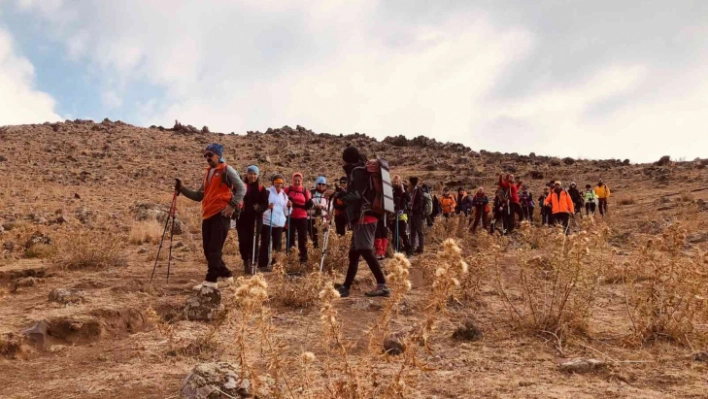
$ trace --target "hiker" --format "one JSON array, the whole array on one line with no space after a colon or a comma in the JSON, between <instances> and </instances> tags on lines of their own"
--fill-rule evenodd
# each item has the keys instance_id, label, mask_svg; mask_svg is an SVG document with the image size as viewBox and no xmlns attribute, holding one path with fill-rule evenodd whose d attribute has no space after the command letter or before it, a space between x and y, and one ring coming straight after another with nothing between
<instances>
[{"instance_id":1,"label":"hiker","mask_svg":"<svg viewBox=\"0 0 708 399\"><path fill-rule=\"evenodd\" d=\"M454 197L449 193L449 189L447 187L443 189L443 194L440 200L440 205L442 210L442 214L445 219L449 219L450 215L454 213L457 208L457 204Z\"/></svg>"},{"instance_id":2,"label":"hiker","mask_svg":"<svg viewBox=\"0 0 708 399\"><path fill-rule=\"evenodd\" d=\"M472 194L470 193L465 192L465 196L462 200L460 204L458 206L461 213L465 215L465 217L471 216L470 215L470 214L474 207L474 198Z\"/></svg>"},{"instance_id":3,"label":"hiker","mask_svg":"<svg viewBox=\"0 0 708 399\"><path fill-rule=\"evenodd\" d=\"M194 201L201 202L202 214L202 229L203 249L208 265L208 269L204 282L194 287L195 291L205 287L218 288L217 279L223 278L225 287L233 283L232 273L226 266L222 258L222 252L230 227L231 218L240 211L239 205L246 193L246 188L237 171L227 164L223 156L224 147L216 142L207 146L203 154L208 164L200 189L193 191L183 186L180 179L176 179L175 190Z\"/></svg>"},{"instance_id":4,"label":"hiker","mask_svg":"<svg viewBox=\"0 0 708 399\"><path fill-rule=\"evenodd\" d=\"M594 215L595 213L597 199L597 195L590 184L587 184L584 194L585 207L586 211L586 216Z\"/></svg>"},{"instance_id":5,"label":"hiker","mask_svg":"<svg viewBox=\"0 0 708 399\"><path fill-rule=\"evenodd\" d=\"M511 217L507 217L506 227L510 233L515 227L515 215L518 215L519 219L524 220L519 201L518 190L521 186L523 182L514 183L514 175L508 173L504 178L501 174L499 177L499 187L506 191L506 197L509 203L509 208L506 212L510 213Z\"/></svg>"},{"instance_id":6,"label":"hiker","mask_svg":"<svg viewBox=\"0 0 708 399\"><path fill-rule=\"evenodd\" d=\"M431 195L430 189L427 185L423 184L422 186L422 190L424 194L425 206L425 212L426 220L428 228L433 227L434 223L436 217L442 213L442 208L438 199L437 195ZM429 206L431 210L429 213L428 211Z\"/></svg>"},{"instance_id":7,"label":"hiker","mask_svg":"<svg viewBox=\"0 0 708 399\"><path fill-rule=\"evenodd\" d=\"M541 221L542 225L552 225L552 210L550 206L546 205L546 200L550 194L550 188L546 186L544 189L543 194L538 198L538 203L541 207Z\"/></svg>"},{"instance_id":8,"label":"hiker","mask_svg":"<svg viewBox=\"0 0 708 399\"><path fill-rule=\"evenodd\" d=\"M311 194L303 185L303 174L299 172L295 172L292 176L291 185L283 190L288 197L292 207L288 229L290 236L288 237L289 243L288 251L294 246L297 238L297 242L299 253L299 259L301 263L306 263L308 258L307 249L308 225L308 211L312 206Z\"/></svg>"},{"instance_id":9,"label":"hiker","mask_svg":"<svg viewBox=\"0 0 708 399\"><path fill-rule=\"evenodd\" d=\"M260 184L259 175L259 168L255 165L251 165L247 167L246 178L246 194L244 197L241 212L237 221L237 229L240 255L244 265L244 272L247 274L252 274L251 263L257 259L252 259L254 252L254 236L262 231L262 216L268 206L268 191Z\"/></svg>"},{"instance_id":10,"label":"hiker","mask_svg":"<svg viewBox=\"0 0 708 399\"><path fill-rule=\"evenodd\" d=\"M528 187L526 185L522 185L521 189L521 193L519 195L519 199L521 207L522 213L522 220L526 220L533 224L533 214L535 207L534 199L533 194L528 191Z\"/></svg>"},{"instance_id":11,"label":"hiker","mask_svg":"<svg viewBox=\"0 0 708 399\"><path fill-rule=\"evenodd\" d=\"M501 229L503 236L509 233L508 227L509 219L511 219L509 211L509 201L507 200L506 193L505 189L499 188L496 193L493 204L493 219L490 225L490 234L493 235L496 228L496 225L500 220L502 224Z\"/></svg>"},{"instance_id":12,"label":"hiker","mask_svg":"<svg viewBox=\"0 0 708 399\"><path fill-rule=\"evenodd\" d=\"M423 188L418 186L419 181L418 177L410 177L409 179L411 195L411 203L410 207L411 211L411 234L412 232L411 243L414 248L414 252L418 254L422 253L424 250L424 226L426 214L430 209L425 209L431 207L432 203L431 198L429 193L424 192Z\"/></svg>"},{"instance_id":13,"label":"hiker","mask_svg":"<svg viewBox=\"0 0 708 399\"><path fill-rule=\"evenodd\" d=\"M462 208L462 204L463 200L467 198L468 196L467 192L465 191L463 187L459 187L457 191L457 197L456 202L455 213L459 215L459 214L465 212Z\"/></svg>"},{"instance_id":14,"label":"hiker","mask_svg":"<svg viewBox=\"0 0 708 399\"><path fill-rule=\"evenodd\" d=\"M339 184L335 186L335 191L330 200L332 208L334 209L334 217L335 227L337 235L341 236L345 235L347 224L344 202L340 198L346 194L347 186L347 176L339 178Z\"/></svg>"},{"instance_id":15,"label":"hiker","mask_svg":"<svg viewBox=\"0 0 708 399\"><path fill-rule=\"evenodd\" d=\"M560 182L556 181L553 190L545 201L545 204L550 205L553 216L554 225L561 222L565 230L565 234L569 234L569 222L570 216L574 214L574 207L572 199L569 193L563 189Z\"/></svg>"},{"instance_id":16,"label":"hiker","mask_svg":"<svg viewBox=\"0 0 708 399\"><path fill-rule=\"evenodd\" d=\"M314 248L318 248L318 236L317 221L320 220L325 229L328 228L330 207L329 206L329 196L327 192L327 182L325 176L319 176L315 182L315 187L311 192L312 204L312 208L308 210L309 235L313 242Z\"/></svg>"},{"instance_id":17,"label":"hiker","mask_svg":"<svg viewBox=\"0 0 708 399\"><path fill-rule=\"evenodd\" d=\"M410 201L410 196L405 189L400 176L396 175L392 180L394 205L396 213L393 222L388 226L392 234L393 240L396 240L396 228L398 231L398 236L399 248L394 247L395 250L402 250L398 252L404 252L409 256L413 256L413 249L410 243L407 232L408 216Z\"/></svg>"},{"instance_id":18,"label":"hiker","mask_svg":"<svg viewBox=\"0 0 708 399\"><path fill-rule=\"evenodd\" d=\"M378 218L375 233L374 247L377 260L383 260L386 256L388 245L388 228L387 228L383 218Z\"/></svg>"},{"instance_id":19,"label":"hiker","mask_svg":"<svg viewBox=\"0 0 708 399\"><path fill-rule=\"evenodd\" d=\"M489 223L488 216L489 210L489 199L485 192L484 187L479 187L472 201L474 208L474 220L470 230L474 234L481 219L483 226L484 230L488 229Z\"/></svg>"},{"instance_id":20,"label":"hiker","mask_svg":"<svg viewBox=\"0 0 708 399\"><path fill-rule=\"evenodd\" d=\"M267 189L268 199L268 206L262 217L262 227L260 235L261 241L258 262L259 269L264 272L269 272L274 261L274 253L281 251L283 231L287 220L288 211L294 212L289 199L283 188L284 184L284 179L282 175L277 174L271 177L272 186Z\"/></svg>"},{"instance_id":21,"label":"hiker","mask_svg":"<svg viewBox=\"0 0 708 399\"><path fill-rule=\"evenodd\" d=\"M576 182L571 182L568 192L574 205L575 214L580 214L582 218L582 210L584 202L583 195L578 188Z\"/></svg>"},{"instance_id":22,"label":"hiker","mask_svg":"<svg viewBox=\"0 0 708 399\"><path fill-rule=\"evenodd\" d=\"M601 178L594 190L598 200L598 206L601 217L608 213L608 200L610 196L610 190L606 184L605 184Z\"/></svg>"},{"instance_id":23,"label":"hiker","mask_svg":"<svg viewBox=\"0 0 708 399\"><path fill-rule=\"evenodd\" d=\"M373 198L369 195L374 194L370 189L370 177L365 165L366 158L354 147L346 147L343 152L344 169L348 177L348 183L347 194L343 198L346 208L347 217L350 223L353 235L349 252L349 264L344 282L338 289L340 297L348 297L358 270L358 265L360 257L364 258L376 280L377 286L373 291L366 292L365 296L381 296L388 297L391 293L387 286L383 272L373 250L375 232L378 220L371 208Z\"/></svg>"}]
</instances>

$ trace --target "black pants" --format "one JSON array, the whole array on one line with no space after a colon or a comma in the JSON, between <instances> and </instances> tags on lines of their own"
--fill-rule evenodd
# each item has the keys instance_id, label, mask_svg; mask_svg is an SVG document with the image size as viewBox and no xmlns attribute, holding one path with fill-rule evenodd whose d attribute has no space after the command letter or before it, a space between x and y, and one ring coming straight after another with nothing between
<instances>
[{"instance_id":1,"label":"black pants","mask_svg":"<svg viewBox=\"0 0 708 399\"><path fill-rule=\"evenodd\" d=\"M335 225L335 227L337 235L341 236L345 235L346 231L346 217L343 213L339 215L335 215L334 219Z\"/></svg>"},{"instance_id":2,"label":"black pants","mask_svg":"<svg viewBox=\"0 0 708 399\"><path fill-rule=\"evenodd\" d=\"M260 232L262 228L262 220L258 214L248 215L241 214L237 222L237 227L239 246L239 252L244 264L244 269L246 273L249 273L251 268L250 264L253 259L254 236L257 236ZM258 254L258 246L257 239L255 239L256 243L255 253Z\"/></svg>"},{"instance_id":3,"label":"black pants","mask_svg":"<svg viewBox=\"0 0 708 399\"><path fill-rule=\"evenodd\" d=\"M313 218L309 219L308 220L308 233L310 238L313 242L313 244L314 248L318 248L318 238L319 234L317 226L317 219Z\"/></svg>"},{"instance_id":4,"label":"black pants","mask_svg":"<svg viewBox=\"0 0 708 399\"><path fill-rule=\"evenodd\" d=\"M570 214L566 213L555 213L557 214L553 214L554 224L561 223L567 235L569 232L569 228L568 228L570 216Z\"/></svg>"},{"instance_id":5,"label":"black pants","mask_svg":"<svg viewBox=\"0 0 708 399\"><path fill-rule=\"evenodd\" d=\"M522 220L521 208L519 204L511 202L508 209L504 209L502 213L502 218L503 218L506 229L509 233L513 231L516 225L516 215L519 215Z\"/></svg>"},{"instance_id":6,"label":"black pants","mask_svg":"<svg viewBox=\"0 0 708 399\"><path fill-rule=\"evenodd\" d=\"M424 252L424 243L425 239L424 232L424 227L425 215L419 214L413 214L411 220L411 234L412 232L411 242L413 245L417 245L416 251L420 252Z\"/></svg>"},{"instance_id":7,"label":"black pants","mask_svg":"<svg viewBox=\"0 0 708 399\"><path fill-rule=\"evenodd\" d=\"M359 257L363 257L370 269L376 280L377 284L382 285L386 283L385 278L374 252L373 247L376 225L372 223L373 224L357 225L352 226L353 230L352 242L350 247L349 256L349 265L343 285L348 288L352 286L358 270Z\"/></svg>"},{"instance_id":8,"label":"black pants","mask_svg":"<svg viewBox=\"0 0 708 399\"><path fill-rule=\"evenodd\" d=\"M388 232L384 222L384 221L383 217L378 221L375 233L375 239L383 239L388 238Z\"/></svg>"},{"instance_id":9,"label":"black pants","mask_svg":"<svg viewBox=\"0 0 708 399\"><path fill-rule=\"evenodd\" d=\"M599 211L602 216L604 216L608 212L607 208L608 204L607 203L607 199L604 199L600 198L599 200L598 198L599 206Z\"/></svg>"},{"instance_id":10,"label":"black pants","mask_svg":"<svg viewBox=\"0 0 708 399\"><path fill-rule=\"evenodd\" d=\"M205 278L206 282L217 282L217 278L227 278L232 276L231 272L224 263L222 257L223 246L226 240L230 226L230 218L218 214L208 219L202 221L203 249L208 265L208 271Z\"/></svg>"},{"instance_id":11,"label":"black pants","mask_svg":"<svg viewBox=\"0 0 708 399\"><path fill-rule=\"evenodd\" d=\"M269 260L269 249L272 239L272 249L271 258L274 253L280 251L282 245L283 227L273 227L269 239L269 234L271 231L270 226L264 224L261 229L260 240L260 247L258 259L258 264L259 268L264 268L268 266Z\"/></svg>"},{"instance_id":12,"label":"black pants","mask_svg":"<svg viewBox=\"0 0 708 399\"><path fill-rule=\"evenodd\" d=\"M553 224L551 209L545 205L541 208L541 212L542 224L549 225Z\"/></svg>"},{"instance_id":13,"label":"black pants","mask_svg":"<svg viewBox=\"0 0 708 399\"><path fill-rule=\"evenodd\" d=\"M407 221L399 220L397 224L398 228L398 248L395 248L396 243L394 242L394 249L399 252L412 252L412 250L407 232ZM396 239L396 224L392 221L388 226L394 241Z\"/></svg>"},{"instance_id":14,"label":"black pants","mask_svg":"<svg viewBox=\"0 0 708 399\"><path fill-rule=\"evenodd\" d=\"M304 218L300 219L296 219L290 218L290 239L289 246L288 250L295 246L295 241L297 240L300 261L306 262L308 258L307 253L308 222L308 219Z\"/></svg>"},{"instance_id":15,"label":"black pants","mask_svg":"<svg viewBox=\"0 0 708 399\"><path fill-rule=\"evenodd\" d=\"M589 202L585 204L586 211L586 215L595 214L595 212L596 206L594 202Z\"/></svg>"},{"instance_id":16,"label":"black pants","mask_svg":"<svg viewBox=\"0 0 708 399\"><path fill-rule=\"evenodd\" d=\"M534 207L522 207L522 220L526 220L532 223L533 221L533 217Z\"/></svg>"}]
</instances>

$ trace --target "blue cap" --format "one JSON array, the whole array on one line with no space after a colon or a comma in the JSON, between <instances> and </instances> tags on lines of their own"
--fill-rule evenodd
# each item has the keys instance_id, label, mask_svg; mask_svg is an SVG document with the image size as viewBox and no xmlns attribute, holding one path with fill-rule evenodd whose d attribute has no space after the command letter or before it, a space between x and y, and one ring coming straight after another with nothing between
<instances>
[{"instance_id":1,"label":"blue cap","mask_svg":"<svg viewBox=\"0 0 708 399\"><path fill-rule=\"evenodd\" d=\"M322 184L327 184L326 178L324 176L320 176L316 179L315 184L315 185Z\"/></svg>"},{"instance_id":2,"label":"blue cap","mask_svg":"<svg viewBox=\"0 0 708 399\"><path fill-rule=\"evenodd\" d=\"M256 174L257 175L259 175L259 168L255 165L249 165L247 168L247 173L252 172Z\"/></svg>"},{"instance_id":3,"label":"blue cap","mask_svg":"<svg viewBox=\"0 0 708 399\"><path fill-rule=\"evenodd\" d=\"M209 144L204 151L208 151L212 152L220 157L220 162L224 164L225 160L223 156L223 149L224 149L223 145L216 143L211 143L213 144Z\"/></svg>"}]
</instances>

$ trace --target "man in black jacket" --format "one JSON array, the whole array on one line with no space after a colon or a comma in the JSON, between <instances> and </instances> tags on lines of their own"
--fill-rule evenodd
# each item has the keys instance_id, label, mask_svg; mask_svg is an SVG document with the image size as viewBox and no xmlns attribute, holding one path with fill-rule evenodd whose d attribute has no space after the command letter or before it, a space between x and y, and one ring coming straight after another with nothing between
<instances>
[{"instance_id":1,"label":"man in black jacket","mask_svg":"<svg viewBox=\"0 0 708 399\"><path fill-rule=\"evenodd\" d=\"M347 147L343 153L343 159L345 163L344 169L348 177L348 186L347 193L342 199L346 207L347 218L350 223L353 234L349 254L349 264L344 283L339 286L338 290L341 297L348 297L350 289L356 276L360 257L364 258L376 280L377 284L376 289L365 293L366 296L382 296L387 297L391 294L386 284L385 277L373 249L378 220L371 207L373 200L369 193L373 194L370 189L370 177L365 165L366 158L354 147Z\"/></svg>"},{"instance_id":2,"label":"man in black jacket","mask_svg":"<svg viewBox=\"0 0 708 399\"><path fill-rule=\"evenodd\" d=\"M262 228L262 216L268 205L268 191L259 183L259 168L255 165L251 165L247 167L246 180L246 194L244 198L240 215L237 221L237 228L239 244L239 252L244 265L244 272L247 274L252 274L251 262L256 260L252 258L254 251L254 235L260 232ZM254 253L258 253L257 247Z\"/></svg>"},{"instance_id":3,"label":"man in black jacket","mask_svg":"<svg viewBox=\"0 0 708 399\"><path fill-rule=\"evenodd\" d=\"M345 207L342 197L347 193L347 177L344 176L339 179L339 185L335 188L335 192L332 197L330 203L334 211L334 221L337 235L341 236L345 235L347 223Z\"/></svg>"},{"instance_id":4,"label":"man in black jacket","mask_svg":"<svg viewBox=\"0 0 708 399\"><path fill-rule=\"evenodd\" d=\"M418 186L419 181L418 177L409 177L411 196L411 231L412 235L411 240L412 245L417 245L415 253L423 253L424 249L424 238L425 208L423 189Z\"/></svg>"},{"instance_id":5,"label":"man in black jacket","mask_svg":"<svg viewBox=\"0 0 708 399\"><path fill-rule=\"evenodd\" d=\"M396 212L389 226L394 242L399 245L393 245L398 252L399 248L409 256L413 256L413 249L410 244L407 232L408 214L410 203L410 196L406 191L402 183L400 176L394 176L392 180L394 205ZM396 236L396 230L398 230L398 239Z\"/></svg>"}]
</instances>

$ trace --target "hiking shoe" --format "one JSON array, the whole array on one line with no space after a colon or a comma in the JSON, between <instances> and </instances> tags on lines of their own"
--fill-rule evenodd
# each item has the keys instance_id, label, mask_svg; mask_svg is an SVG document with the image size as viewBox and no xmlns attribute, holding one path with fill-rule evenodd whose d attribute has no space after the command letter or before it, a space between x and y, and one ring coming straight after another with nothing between
<instances>
[{"instance_id":1,"label":"hiking shoe","mask_svg":"<svg viewBox=\"0 0 708 399\"><path fill-rule=\"evenodd\" d=\"M385 256L383 255L377 255L377 260L384 260L385 258Z\"/></svg>"},{"instance_id":2,"label":"hiking shoe","mask_svg":"<svg viewBox=\"0 0 708 399\"><path fill-rule=\"evenodd\" d=\"M374 290L365 293L365 296L370 297L389 297L390 295L390 289L384 284L378 284Z\"/></svg>"},{"instance_id":3,"label":"hiking shoe","mask_svg":"<svg viewBox=\"0 0 708 399\"><path fill-rule=\"evenodd\" d=\"M218 284L215 282L211 282L205 281L193 287L193 290L198 291L205 287L209 287L211 288L218 289Z\"/></svg>"},{"instance_id":4,"label":"hiking shoe","mask_svg":"<svg viewBox=\"0 0 708 399\"><path fill-rule=\"evenodd\" d=\"M234 284L234 278L232 277L225 277L223 281L219 283L218 284L219 287L226 287L230 286Z\"/></svg>"},{"instance_id":5,"label":"hiking shoe","mask_svg":"<svg viewBox=\"0 0 708 399\"><path fill-rule=\"evenodd\" d=\"M337 290L339 293L341 298L344 298L349 297L350 293L350 291L348 287L341 285Z\"/></svg>"}]
</instances>

